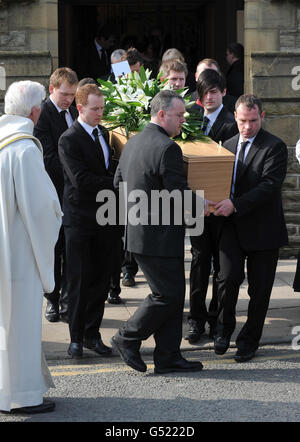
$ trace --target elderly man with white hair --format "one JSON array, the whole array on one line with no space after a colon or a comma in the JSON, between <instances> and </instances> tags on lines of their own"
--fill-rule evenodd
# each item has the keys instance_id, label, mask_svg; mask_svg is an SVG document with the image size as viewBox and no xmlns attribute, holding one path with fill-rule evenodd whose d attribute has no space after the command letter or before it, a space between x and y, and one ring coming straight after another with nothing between
<instances>
[{"instance_id":1,"label":"elderly man with white hair","mask_svg":"<svg viewBox=\"0 0 300 442\"><path fill-rule=\"evenodd\" d=\"M55 408L54 402L43 399L44 394L53 384L42 350L41 342L43 293L52 291L54 287L54 250L61 223L62 212L56 191L44 167L41 143L32 135L34 126L39 118L42 101L45 97L45 89L40 83L29 81L21 81L11 84L5 96L5 114L0 119L0 250L0 411L12 413L37 413L51 411Z\"/></svg>"}]
</instances>

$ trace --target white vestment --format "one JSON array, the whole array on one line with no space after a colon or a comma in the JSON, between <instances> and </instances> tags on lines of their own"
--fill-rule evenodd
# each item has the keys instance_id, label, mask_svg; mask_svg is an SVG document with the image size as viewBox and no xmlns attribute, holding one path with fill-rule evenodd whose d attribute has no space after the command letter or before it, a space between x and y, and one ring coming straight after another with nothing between
<instances>
[{"instance_id":1,"label":"white vestment","mask_svg":"<svg viewBox=\"0 0 300 442\"><path fill-rule=\"evenodd\" d=\"M42 314L43 293L54 291L54 249L61 224L62 213L56 191L45 169L43 161L42 147L38 140L24 139L9 144L0 150L0 410L38 405L42 403L44 394L51 385L51 378L41 350ZM5 115L0 118L0 148L8 141L24 134L32 135L34 124L29 118Z\"/></svg>"}]
</instances>

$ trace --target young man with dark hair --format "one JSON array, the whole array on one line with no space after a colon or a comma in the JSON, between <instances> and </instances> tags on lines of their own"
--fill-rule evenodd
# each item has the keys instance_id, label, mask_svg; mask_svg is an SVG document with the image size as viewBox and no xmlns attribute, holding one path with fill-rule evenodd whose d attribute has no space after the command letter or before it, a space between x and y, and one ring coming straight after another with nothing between
<instances>
[{"instance_id":1,"label":"young man with dark hair","mask_svg":"<svg viewBox=\"0 0 300 442\"><path fill-rule=\"evenodd\" d=\"M200 60L197 66L195 74L195 78L196 82L197 82L200 75L204 70L208 69L212 69L216 71L221 75L222 75L222 73L219 65L217 61L213 59L209 58L205 58L205 59ZM235 108L235 106L236 98L228 94L228 92L226 88L226 93L223 97L222 101L224 105L233 115ZM196 101L196 103L193 108L198 109L202 107L202 104L198 96L197 90L191 94L192 99Z\"/></svg>"},{"instance_id":2,"label":"young man with dark hair","mask_svg":"<svg viewBox=\"0 0 300 442\"><path fill-rule=\"evenodd\" d=\"M218 245L218 241L222 224L222 219L214 217L212 214L204 219L204 230L202 235L190 237L191 245L192 259L190 275L190 312L188 317L189 329L186 338L191 343L197 342L205 331L205 325L208 321L210 328L210 336L213 336L217 310L217 289L216 280L219 270ZM217 142L223 142L227 139L236 134L238 130L232 113L228 111L222 103L222 99L226 92L225 78L213 69L205 69L199 76L197 83L197 93L204 107L203 124L204 133ZM209 312L207 312L206 303L206 297L211 269L211 261L213 258L213 284L212 299L209 306Z\"/></svg>"},{"instance_id":3,"label":"young man with dark hair","mask_svg":"<svg viewBox=\"0 0 300 442\"><path fill-rule=\"evenodd\" d=\"M213 69L205 69L199 76L196 87L199 98L203 104L204 112L203 116L204 122L204 133L212 138L216 142L222 142L234 135L229 131L233 128L227 124L235 123L233 114L223 105L223 98L226 94L226 81L222 74Z\"/></svg>"}]
</instances>

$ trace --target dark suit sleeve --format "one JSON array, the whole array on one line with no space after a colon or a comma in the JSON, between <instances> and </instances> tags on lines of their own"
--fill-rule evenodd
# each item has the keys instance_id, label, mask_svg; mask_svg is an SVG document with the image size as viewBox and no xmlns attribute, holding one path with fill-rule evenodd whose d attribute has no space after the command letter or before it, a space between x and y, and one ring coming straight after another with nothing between
<instances>
[{"instance_id":1,"label":"dark suit sleeve","mask_svg":"<svg viewBox=\"0 0 300 442\"><path fill-rule=\"evenodd\" d=\"M184 172L184 168L181 148L177 144L173 142L165 151L161 161L160 169L160 173L162 177L163 183L163 187L170 192L174 190L180 190L183 194L183 202L184 200L184 190L190 190ZM199 204L203 204L204 200L194 192L191 192L192 198L191 202L192 204L191 210L188 211L191 213L194 218L197 214L197 207L199 207ZM187 208L184 204L184 208L187 209Z\"/></svg>"},{"instance_id":2,"label":"dark suit sleeve","mask_svg":"<svg viewBox=\"0 0 300 442\"><path fill-rule=\"evenodd\" d=\"M162 177L163 181L163 187L169 191L177 189L181 191L188 188L186 178L184 174L182 152L180 148L177 144L173 142L165 151L162 157L160 168L160 173Z\"/></svg>"},{"instance_id":3,"label":"dark suit sleeve","mask_svg":"<svg viewBox=\"0 0 300 442\"><path fill-rule=\"evenodd\" d=\"M239 197L233 198L232 201L237 211L237 216L242 216L247 214L252 211L262 207L267 203L275 196L280 194L281 188L286 174L287 166L287 149L285 144L279 140L276 144L269 148L263 162L261 173L258 170L257 173L260 173L260 178L257 184L250 190Z\"/></svg>"},{"instance_id":4,"label":"dark suit sleeve","mask_svg":"<svg viewBox=\"0 0 300 442\"><path fill-rule=\"evenodd\" d=\"M95 194L96 195L101 189L113 189L113 176L104 175L100 176L90 170L85 160L84 150L86 147L84 143L80 145L75 139L77 134L73 134L73 136L68 135L64 135L60 137L58 145L59 156L65 172L70 181L75 189L79 191Z\"/></svg>"},{"instance_id":5,"label":"dark suit sleeve","mask_svg":"<svg viewBox=\"0 0 300 442\"><path fill-rule=\"evenodd\" d=\"M113 185L114 183L114 188L117 190L119 190L119 186L121 181L123 181L120 167L118 164L114 177L114 180Z\"/></svg>"},{"instance_id":6,"label":"dark suit sleeve","mask_svg":"<svg viewBox=\"0 0 300 442\"><path fill-rule=\"evenodd\" d=\"M39 119L34 129L34 136L39 139L41 143L43 148L43 152L45 167L50 176L54 183L58 174L62 180L63 176L62 166L59 159L57 143L51 129L52 124L44 106Z\"/></svg>"},{"instance_id":7,"label":"dark suit sleeve","mask_svg":"<svg viewBox=\"0 0 300 442\"><path fill-rule=\"evenodd\" d=\"M220 133L219 136L221 143L223 143L234 136L239 132L238 129L236 122L232 122L234 123L225 123L222 128Z\"/></svg>"}]
</instances>

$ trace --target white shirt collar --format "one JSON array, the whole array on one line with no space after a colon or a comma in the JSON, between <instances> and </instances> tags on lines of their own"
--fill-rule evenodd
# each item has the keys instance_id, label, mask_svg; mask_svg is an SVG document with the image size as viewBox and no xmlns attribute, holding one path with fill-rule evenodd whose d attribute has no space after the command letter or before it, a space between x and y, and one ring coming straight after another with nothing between
<instances>
[{"instance_id":1,"label":"white shirt collar","mask_svg":"<svg viewBox=\"0 0 300 442\"><path fill-rule=\"evenodd\" d=\"M94 129L97 128L99 133L99 129L98 126L93 127L83 121L80 117L80 115L77 120L91 137L94 134L92 134Z\"/></svg>"},{"instance_id":2,"label":"white shirt collar","mask_svg":"<svg viewBox=\"0 0 300 442\"><path fill-rule=\"evenodd\" d=\"M239 146L242 142L247 141L249 142L249 146L251 146L256 136L256 134L254 137L250 138L244 140L240 134L238 144Z\"/></svg>"},{"instance_id":3,"label":"white shirt collar","mask_svg":"<svg viewBox=\"0 0 300 442\"><path fill-rule=\"evenodd\" d=\"M206 116L210 121L210 125L213 125L218 116L221 111L223 107L223 104L221 104L215 111L209 114L206 114L204 111L204 116Z\"/></svg>"},{"instance_id":4,"label":"white shirt collar","mask_svg":"<svg viewBox=\"0 0 300 442\"><path fill-rule=\"evenodd\" d=\"M62 111L64 110L62 109L56 104L51 95L49 97L51 101L59 113ZM66 109L66 112L69 113L69 109Z\"/></svg>"}]
</instances>

